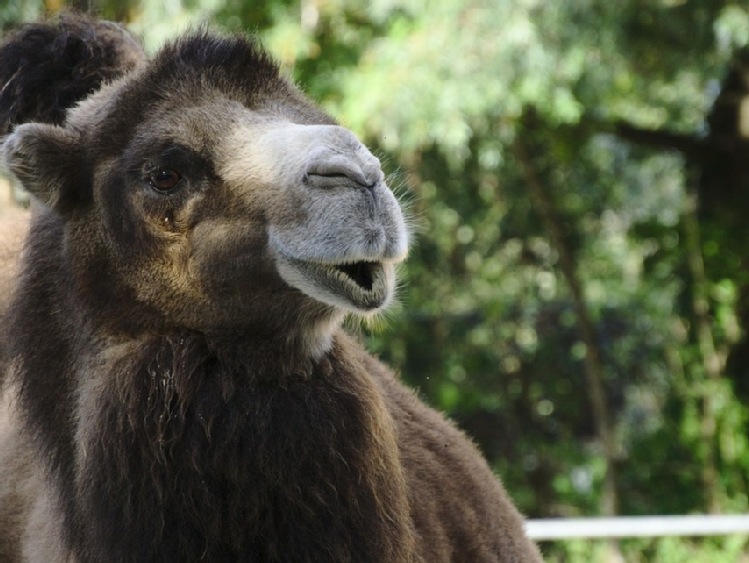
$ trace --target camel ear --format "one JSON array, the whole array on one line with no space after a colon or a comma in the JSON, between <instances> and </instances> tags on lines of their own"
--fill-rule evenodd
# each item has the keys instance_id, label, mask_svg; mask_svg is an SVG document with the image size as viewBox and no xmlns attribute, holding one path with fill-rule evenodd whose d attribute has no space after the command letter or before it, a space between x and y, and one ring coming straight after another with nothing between
<instances>
[{"instance_id":1,"label":"camel ear","mask_svg":"<svg viewBox=\"0 0 749 563\"><path fill-rule=\"evenodd\" d=\"M82 154L80 135L65 128L53 125L37 123L19 125L6 139L3 145L3 156L8 169L34 197L46 205L64 214L83 202L87 198L88 186Z\"/></svg>"}]
</instances>

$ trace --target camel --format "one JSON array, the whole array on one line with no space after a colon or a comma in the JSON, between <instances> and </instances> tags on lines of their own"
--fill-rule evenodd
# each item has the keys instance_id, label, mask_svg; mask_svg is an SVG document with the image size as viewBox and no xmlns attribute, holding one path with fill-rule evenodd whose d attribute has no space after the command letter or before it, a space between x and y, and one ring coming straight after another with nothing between
<instances>
[{"instance_id":1,"label":"camel","mask_svg":"<svg viewBox=\"0 0 749 563\"><path fill-rule=\"evenodd\" d=\"M429 408L341 327L345 316L376 316L393 301L396 267L408 253L409 231L376 157L349 131L305 97L253 38L198 29L173 40L149 59L122 27L71 14L59 20L26 25L0 47L4 163L34 198L34 212L3 334L6 356L0 424L0 560L14 562L252 561L263 562L537 562L540 553L525 535L521 515L472 442L439 412ZM44 103L68 100L62 113ZM63 51L67 68L42 62L58 60Z\"/></svg>"}]
</instances>

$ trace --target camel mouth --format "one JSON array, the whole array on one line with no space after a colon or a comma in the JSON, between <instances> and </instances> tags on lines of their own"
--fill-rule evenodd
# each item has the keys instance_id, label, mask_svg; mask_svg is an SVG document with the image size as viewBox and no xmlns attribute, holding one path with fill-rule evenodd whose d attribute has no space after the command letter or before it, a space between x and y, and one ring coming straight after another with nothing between
<instances>
[{"instance_id":1,"label":"camel mouth","mask_svg":"<svg viewBox=\"0 0 749 563\"><path fill-rule=\"evenodd\" d=\"M382 267L381 263L375 262L359 261L348 264L341 264L335 265L332 267L347 276L364 291L371 291L374 283L374 277L378 268Z\"/></svg>"},{"instance_id":2,"label":"camel mouth","mask_svg":"<svg viewBox=\"0 0 749 563\"><path fill-rule=\"evenodd\" d=\"M394 265L388 262L367 260L333 263L310 261L284 256L279 262L279 272L287 282L312 298L338 308L360 313L372 312L382 308L388 304L392 297L394 289Z\"/></svg>"}]
</instances>

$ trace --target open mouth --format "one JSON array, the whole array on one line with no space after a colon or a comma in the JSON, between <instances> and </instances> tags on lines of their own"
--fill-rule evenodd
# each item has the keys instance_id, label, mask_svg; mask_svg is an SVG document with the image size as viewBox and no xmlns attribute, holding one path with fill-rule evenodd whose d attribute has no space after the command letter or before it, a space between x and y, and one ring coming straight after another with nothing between
<instances>
[{"instance_id":1,"label":"open mouth","mask_svg":"<svg viewBox=\"0 0 749 563\"><path fill-rule=\"evenodd\" d=\"M375 273L377 268L382 266L379 263L362 261L349 264L341 264L332 266L334 268L350 278L353 282L360 286L364 291L371 291L373 287Z\"/></svg>"},{"instance_id":2,"label":"open mouth","mask_svg":"<svg viewBox=\"0 0 749 563\"><path fill-rule=\"evenodd\" d=\"M392 298L394 283L394 266L389 262L361 261L334 263L323 263L303 260L280 255L278 263L279 272L288 283L311 297L335 307L357 312L370 312L384 307Z\"/></svg>"}]
</instances>

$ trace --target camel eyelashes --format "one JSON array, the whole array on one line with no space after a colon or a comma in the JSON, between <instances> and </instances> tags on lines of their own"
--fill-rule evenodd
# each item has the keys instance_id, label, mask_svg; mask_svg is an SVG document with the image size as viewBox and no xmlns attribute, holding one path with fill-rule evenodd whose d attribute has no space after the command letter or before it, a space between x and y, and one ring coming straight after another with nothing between
<instances>
[{"instance_id":1,"label":"camel eyelashes","mask_svg":"<svg viewBox=\"0 0 749 563\"><path fill-rule=\"evenodd\" d=\"M155 190L159 192L167 192L171 191L178 186L182 178L180 173L171 169L161 169L150 174L149 178L148 178L150 186Z\"/></svg>"},{"instance_id":2,"label":"camel eyelashes","mask_svg":"<svg viewBox=\"0 0 749 563\"><path fill-rule=\"evenodd\" d=\"M161 195L170 194L185 185L187 179L198 183L215 180L215 173L211 164L205 155L185 145L170 140L161 144L148 146L143 150L137 150L126 156L124 165L145 180L154 191Z\"/></svg>"}]
</instances>

